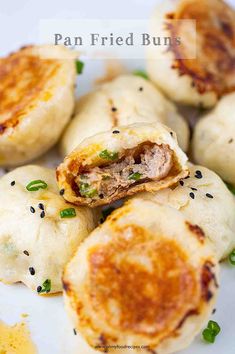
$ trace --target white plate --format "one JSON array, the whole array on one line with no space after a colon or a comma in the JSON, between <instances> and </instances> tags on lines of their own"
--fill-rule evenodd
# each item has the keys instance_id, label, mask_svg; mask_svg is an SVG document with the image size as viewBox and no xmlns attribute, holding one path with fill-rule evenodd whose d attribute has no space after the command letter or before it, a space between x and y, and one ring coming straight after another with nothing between
<instances>
[{"instance_id":1,"label":"white plate","mask_svg":"<svg viewBox=\"0 0 235 354\"><path fill-rule=\"evenodd\" d=\"M71 17L96 18L102 17L111 18L147 18L157 0L136 0L112 2L108 0L93 1L89 0L83 1L69 0L65 2L42 0L38 2L30 2L23 0L19 2L13 1L1 2L0 15L0 21L2 28L9 28L9 32L5 31L5 36L0 43L0 52L6 53L28 42L37 42L37 21L41 18ZM10 286L0 284L0 320L12 325L22 320L22 314L28 313L28 317L23 319L29 326L32 338L37 347L39 354L86 354L99 353L90 349L81 339L74 335L72 326L69 321L64 310L62 296L41 297L34 294L22 284L17 284ZM224 263L221 268L221 286L215 314L210 317L219 323L221 331L214 344L207 344L202 341L200 335L196 338L193 344L180 354L235 354L235 323L234 319L235 309L235 268ZM78 91L80 95L89 90L95 78L102 76L103 62L88 61L85 66L84 74L78 77ZM55 150L39 160L40 164L54 167L60 159ZM125 64L132 69L144 67L144 62L138 61L129 61ZM231 3L235 4L235 0L230 0ZM17 37L14 35L17 27ZM126 354L132 353L129 349Z\"/></svg>"}]
</instances>

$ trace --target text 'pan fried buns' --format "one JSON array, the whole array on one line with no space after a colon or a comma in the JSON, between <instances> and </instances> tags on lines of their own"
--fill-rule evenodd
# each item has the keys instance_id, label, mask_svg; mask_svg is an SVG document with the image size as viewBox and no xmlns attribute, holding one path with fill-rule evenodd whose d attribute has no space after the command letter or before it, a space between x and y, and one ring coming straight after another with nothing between
<instances>
[{"instance_id":1,"label":"text 'pan fried buns'","mask_svg":"<svg viewBox=\"0 0 235 354\"><path fill-rule=\"evenodd\" d=\"M191 223L195 224L195 231L202 229L204 234L211 242L217 256L219 260L225 258L232 250L235 246L235 199L218 175L204 167L194 165L190 165L190 177L180 181L176 187L172 189L168 188L157 193L142 193L137 195L138 198L146 198L175 208L181 212Z\"/></svg>"},{"instance_id":2,"label":"text 'pan fried buns'","mask_svg":"<svg viewBox=\"0 0 235 354\"><path fill-rule=\"evenodd\" d=\"M37 157L42 154L55 144L69 120L74 108L74 88L76 76L75 59L74 54L63 47L49 46L31 46L25 47L5 58L0 58L0 165L5 166L9 166L22 164Z\"/></svg>"},{"instance_id":3,"label":"text 'pan fried buns'","mask_svg":"<svg viewBox=\"0 0 235 354\"><path fill-rule=\"evenodd\" d=\"M61 274L65 265L74 253L77 247L80 243L96 226L95 221L96 217L90 208L82 207L75 207L65 202L59 193L55 178L55 174L53 170L48 169L37 166L29 165L17 169L3 176L0 180L0 280L6 283L13 283L21 281L34 291L36 291L44 293L44 287L46 283L48 292L57 292L62 290L61 278ZM73 207L73 217L61 217L61 211ZM39 185L41 185L41 189L34 190ZM35 183L28 184L33 181L38 181Z\"/></svg>"},{"instance_id":4,"label":"text 'pan fried buns'","mask_svg":"<svg viewBox=\"0 0 235 354\"><path fill-rule=\"evenodd\" d=\"M176 38L181 38L181 45L173 44L168 51L164 47L159 54L159 48L151 46L148 50L147 71L152 81L170 98L176 102L198 106L210 107L214 105L220 96L235 90L235 12L224 1L218 0L164 0L158 6L151 20L151 31L152 35L156 36ZM191 24L181 21L190 19L197 21ZM196 59L194 55L190 55L194 45L195 49ZM196 29L196 40L193 42L193 33ZM157 60L156 57L156 50L158 54Z\"/></svg>"},{"instance_id":5,"label":"text 'pan fried buns'","mask_svg":"<svg viewBox=\"0 0 235 354\"><path fill-rule=\"evenodd\" d=\"M145 200L136 198L117 210L81 244L77 252L65 269L63 281L66 306L76 328L85 338L90 345L101 351L105 351L104 346L112 345L147 346L140 353L156 352L159 354L176 352L190 344L210 315L214 305L218 286L217 279L218 266L212 250L206 239L195 230L192 224L178 211L173 208Z\"/></svg>"},{"instance_id":6,"label":"text 'pan fried buns'","mask_svg":"<svg viewBox=\"0 0 235 354\"><path fill-rule=\"evenodd\" d=\"M64 161L57 169L57 177L59 188L65 190L64 197L67 201L80 205L88 205L92 207L100 205L104 205L119 199L128 195L132 195L139 191L155 191L170 186L188 174L188 169L186 164L187 158L178 145L175 134L165 126L159 123L150 124L141 123L119 127L109 131L100 133L84 140L73 152L66 157Z\"/></svg>"},{"instance_id":7,"label":"text 'pan fried buns'","mask_svg":"<svg viewBox=\"0 0 235 354\"><path fill-rule=\"evenodd\" d=\"M193 139L193 153L195 161L215 171L226 181L234 185L235 185L235 93L227 95L221 99L216 107L208 114L199 120L195 127Z\"/></svg>"},{"instance_id":8,"label":"text 'pan fried buns'","mask_svg":"<svg viewBox=\"0 0 235 354\"><path fill-rule=\"evenodd\" d=\"M131 75L124 75L100 86L94 91L81 98L77 103L76 114L67 129L62 139L61 148L64 156L71 152L83 139L103 131L109 130L116 126L125 125L142 122L150 123L158 121L170 127L177 135L180 147L185 151L187 150L189 137L189 130L187 124L177 111L175 106L164 97L149 81L137 76Z\"/></svg>"}]
</instances>

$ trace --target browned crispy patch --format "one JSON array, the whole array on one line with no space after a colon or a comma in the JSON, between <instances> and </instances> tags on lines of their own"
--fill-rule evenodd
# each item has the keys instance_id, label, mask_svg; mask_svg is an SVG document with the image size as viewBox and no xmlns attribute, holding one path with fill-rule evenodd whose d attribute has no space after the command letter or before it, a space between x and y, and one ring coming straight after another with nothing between
<instances>
[{"instance_id":1,"label":"browned crispy patch","mask_svg":"<svg viewBox=\"0 0 235 354\"><path fill-rule=\"evenodd\" d=\"M111 116L112 125L113 127L118 126L118 116L117 107L115 107L113 100L109 98L108 103L109 101Z\"/></svg>"},{"instance_id":2,"label":"browned crispy patch","mask_svg":"<svg viewBox=\"0 0 235 354\"><path fill-rule=\"evenodd\" d=\"M199 305L201 292L200 285L197 281L197 270L190 265L184 252L175 241L155 238L144 229L134 224L116 229L117 236L113 237L112 242L104 246L96 246L91 249L88 256L90 267L89 285L87 289L93 309L102 318L106 321L107 325L123 333L130 331L133 333L153 337L158 342L175 331L183 319L192 314Z\"/></svg>"},{"instance_id":3,"label":"browned crispy patch","mask_svg":"<svg viewBox=\"0 0 235 354\"><path fill-rule=\"evenodd\" d=\"M28 112L34 108L36 101L51 78L55 76L60 66L59 60L45 59L40 59L40 57L32 54L32 46L30 47L25 47L17 52L12 54L5 58L0 58L0 134L2 134L9 128L14 128L19 124L22 117L27 115Z\"/></svg>"},{"instance_id":4,"label":"browned crispy patch","mask_svg":"<svg viewBox=\"0 0 235 354\"><path fill-rule=\"evenodd\" d=\"M191 19L196 20L197 38L196 46L197 46L197 59L178 59L181 58L186 58L191 48L191 43L184 45L180 45L173 44L170 49L172 50L175 56L175 60L172 67L179 71L179 75L189 75L192 79L192 86L196 87L199 93L213 92L220 96L226 93L234 91L235 87L235 12L224 1L218 0L200 0L200 6L197 0L182 0L175 13L166 15L166 18L178 20ZM187 38L189 31L185 30L184 24L180 21L174 24L170 20L167 26L173 39L174 37L181 37L182 41Z\"/></svg>"},{"instance_id":5,"label":"browned crispy patch","mask_svg":"<svg viewBox=\"0 0 235 354\"><path fill-rule=\"evenodd\" d=\"M203 243L205 239L205 234L203 230L197 225L195 224L191 224L190 222L186 221L185 223L188 228L197 238L201 243Z\"/></svg>"},{"instance_id":6,"label":"browned crispy patch","mask_svg":"<svg viewBox=\"0 0 235 354\"><path fill-rule=\"evenodd\" d=\"M70 293L71 291L71 286L69 282L63 279L62 280L62 284L63 288L66 293Z\"/></svg>"},{"instance_id":7,"label":"browned crispy patch","mask_svg":"<svg viewBox=\"0 0 235 354\"><path fill-rule=\"evenodd\" d=\"M209 302L213 296L213 288L218 287L217 279L216 278L213 269L214 265L212 262L208 261L206 261L203 266L201 272L201 287L202 299L207 302Z\"/></svg>"}]
</instances>

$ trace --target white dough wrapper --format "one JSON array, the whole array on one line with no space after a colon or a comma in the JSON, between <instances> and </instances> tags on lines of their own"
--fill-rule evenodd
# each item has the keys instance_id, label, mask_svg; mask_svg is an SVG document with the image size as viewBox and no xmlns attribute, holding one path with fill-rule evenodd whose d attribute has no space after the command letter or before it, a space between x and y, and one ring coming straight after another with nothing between
<instances>
[{"instance_id":1,"label":"white dough wrapper","mask_svg":"<svg viewBox=\"0 0 235 354\"><path fill-rule=\"evenodd\" d=\"M45 285L50 288L50 293L58 292L62 290L61 276L64 266L70 259L83 239L96 227L96 215L94 211L85 207L77 207L66 203L59 193L55 178L55 173L53 170L37 166L29 165L18 168L7 174L0 179L0 278L4 283L11 284L17 282L22 282L35 292L39 289L45 290ZM29 191L25 188L32 180L41 180L47 183L47 188L36 191ZM76 216L70 218L61 218L60 211L73 207Z\"/></svg>"},{"instance_id":2,"label":"white dough wrapper","mask_svg":"<svg viewBox=\"0 0 235 354\"><path fill-rule=\"evenodd\" d=\"M148 81L138 76L130 75L122 75L107 83L101 85L94 91L84 96L77 102L76 113L73 119L66 130L61 142L61 151L64 156L71 152L82 140L98 133L112 128L118 126L142 122L151 123L160 122L170 127L177 135L180 147L185 151L187 150L189 138L189 129L187 124L183 117L178 113L174 104L169 101Z\"/></svg>"}]
</instances>

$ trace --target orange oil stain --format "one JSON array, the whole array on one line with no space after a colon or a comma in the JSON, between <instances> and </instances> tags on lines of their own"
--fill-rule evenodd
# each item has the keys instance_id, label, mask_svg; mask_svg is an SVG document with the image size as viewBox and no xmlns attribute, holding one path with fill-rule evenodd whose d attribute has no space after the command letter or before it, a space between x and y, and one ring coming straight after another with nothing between
<instances>
[{"instance_id":1,"label":"orange oil stain","mask_svg":"<svg viewBox=\"0 0 235 354\"><path fill-rule=\"evenodd\" d=\"M12 326L10 326L0 321L0 354L37 354L37 350L34 344L31 339L29 330L24 322L19 322Z\"/></svg>"}]
</instances>

